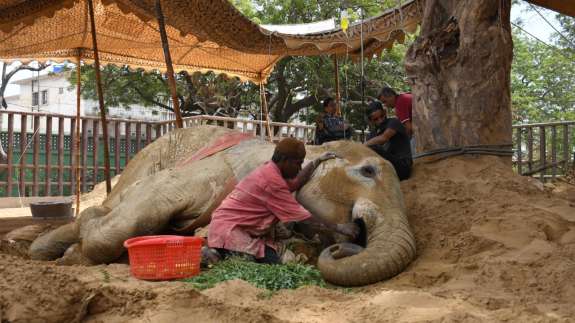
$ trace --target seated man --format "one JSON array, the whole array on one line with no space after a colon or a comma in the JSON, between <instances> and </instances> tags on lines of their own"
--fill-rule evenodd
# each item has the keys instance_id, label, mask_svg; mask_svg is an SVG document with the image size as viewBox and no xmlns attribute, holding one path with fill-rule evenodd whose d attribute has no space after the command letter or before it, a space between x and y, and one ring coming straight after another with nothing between
<instances>
[{"instance_id":1,"label":"seated man","mask_svg":"<svg viewBox=\"0 0 575 323\"><path fill-rule=\"evenodd\" d=\"M208 233L208 246L217 250L220 256L225 258L235 254L246 255L258 262L275 264L280 262L273 240L270 236L270 232L278 221L285 223L302 221L355 238L360 231L354 223L342 224L332 224L314 216L296 201L292 193L300 188L308 181L316 167L322 162L337 157L332 153L327 153L310 163L301 171L301 166L305 157L305 147L303 143L293 138L285 138L277 144L272 159L256 169L239 182L233 190L213 213Z\"/></svg>"},{"instance_id":2,"label":"seated man","mask_svg":"<svg viewBox=\"0 0 575 323\"><path fill-rule=\"evenodd\" d=\"M322 142L326 142L326 140L329 135L326 130L324 125L323 120L325 113L321 113L316 116L315 120L316 130L314 144L316 145L320 145L324 143Z\"/></svg>"},{"instance_id":3,"label":"seated man","mask_svg":"<svg viewBox=\"0 0 575 323\"><path fill-rule=\"evenodd\" d=\"M334 99L330 97L323 100L323 105L325 113L322 119L322 127L318 127L318 135L322 138L319 143L320 144L331 141L346 139L350 138L353 130L345 122L341 116L336 115L336 103Z\"/></svg>"},{"instance_id":4,"label":"seated man","mask_svg":"<svg viewBox=\"0 0 575 323\"><path fill-rule=\"evenodd\" d=\"M414 156L415 152L415 140L413 136L412 113L412 106L413 106L411 93L404 93L398 94L393 88L389 87L384 87L381 91L378 97L380 101L384 104L389 108L393 108L396 116L399 120L404 126L407 134L410 138L411 149Z\"/></svg>"},{"instance_id":5,"label":"seated man","mask_svg":"<svg viewBox=\"0 0 575 323\"><path fill-rule=\"evenodd\" d=\"M406 129L398 119L394 118L388 118L381 102L374 101L368 105L367 113L370 123L376 128L370 133L369 140L364 143L392 164L400 180L405 180L411 175L412 159L410 143L410 139L406 132Z\"/></svg>"}]
</instances>

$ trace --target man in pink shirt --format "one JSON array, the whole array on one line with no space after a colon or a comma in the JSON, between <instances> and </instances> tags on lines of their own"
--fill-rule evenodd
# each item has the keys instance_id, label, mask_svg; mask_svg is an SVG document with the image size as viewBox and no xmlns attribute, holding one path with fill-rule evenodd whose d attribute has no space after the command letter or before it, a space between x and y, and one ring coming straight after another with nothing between
<instances>
[{"instance_id":1,"label":"man in pink shirt","mask_svg":"<svg viewBox=\"0 0 575 323\"><path fill-rule=\"evenodd\" d=\"M410 138L412 156L415 156L415 141L413 137L412 114L412 93L404 93L398 94L393 88L389 87L384 87L380 92L378 99L389 108L394 108L396 116L399 120L404 126L407 134Z\"/></svg>"},{"instance_id":2,"label":"man in pink shirt","mask_svg":"<svg viewBox=\"0 0 575 323\"><path fill-rule=\"evenodd\" d=\"M266 263L279 263L280 259L276 252L274 242L271 238L270 233L278 221L285 223L302 221L355 238L359 232L355 224L332 224L314 216L296 201L292 193L300 188L308 181L316 167L322 162L337 157L332 153L327 153L310 163L302 171L301 166L305 157L305 147L303 143L293 138L286 138L277 144L272 159L256 169L239 182L233 190L213 213L208 232L208 246L217 250L220 256L224 258L234 254L247 255L259 262Z\"/></svg>"}]
</instances>

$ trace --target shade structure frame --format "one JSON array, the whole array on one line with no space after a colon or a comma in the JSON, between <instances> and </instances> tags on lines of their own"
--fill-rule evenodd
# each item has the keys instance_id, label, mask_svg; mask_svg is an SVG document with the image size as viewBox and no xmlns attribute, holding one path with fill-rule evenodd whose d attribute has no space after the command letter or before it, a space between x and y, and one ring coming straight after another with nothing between
<instances>
[{"instance_id":1,"label":"shade structure frame","mask_svg":"<svg viewBox=\"0 0 575 323\"><path fill-rule=\"evenodd\" d=\"M212 72L256 83L265 83L275 65L281 58L291 55L313 56L349 53L353 56L358 48L356 26L352 24L346 35L341 29L319 34L313 34L301 36L262 32L261 27L244 16L227 0L213 0L208 7L203 1L163 0L162 5L165 15L174 71L201 72ZM93 57L85 24L84 0L21 0L20 8L29 3L28 9L15 12L16 5L10 6L16 0L0 0L0 16L14 21L0 20L0 61L28 60L51 61L74 60L78 55L74 52L79 48L83 50L83 61L89 64ZM132 68L166 71L160 43L154 5L155 0L95 0L101 64L128 65ZM372 43L375 51L390 47L403 37L396 32L407 27L398 25L397 10L392 10L366 21L366 41ZM411 25L418 25L420 18L420 0L411 0L404 5L404 15ZM57 24L51 26L50 19L67 22L65 28ZM59 31L69 33L56 39L51 39L49 35L60 35ZM43 33L40 44L35 45L34 37ZM366 55L375 53L366 45ZM322 42L329 42L328 46L315 46Z\"/></svg>"}]
</instances>

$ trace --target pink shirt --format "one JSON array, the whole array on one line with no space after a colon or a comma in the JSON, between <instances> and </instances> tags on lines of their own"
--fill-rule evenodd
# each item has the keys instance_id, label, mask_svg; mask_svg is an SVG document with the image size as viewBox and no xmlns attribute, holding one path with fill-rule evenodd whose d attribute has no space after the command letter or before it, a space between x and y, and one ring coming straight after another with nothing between
<instances>
[{"instance_id":1,"label":"pink shirt","mask_svg":"<svg viewBox=\"0 0 575 323\"><path fill-rule=\"evenodd\" d=\"M279 169L274 162L270 161L256 169L238 183L234 189L213 213L208 232L208 246L212 248L221 248L250 254L263 259L266 245L274 247L273 242L267 235L278 220L284 222L295 222L304 220L311 217L310 213L296 201L290 190L291 185L283 178Z\"/></svg>"},{"instance_id":2,"label":"pink shirt","mask_svg":"<svg viewBox=\"0 0 575 323\"><path fill-rule=\"evenodd\" d=\"M412 93L402 93L397 96L395 102L395 112L397 117L400 121L402 123L412 120Z\"/></svg>"}]
</instances>

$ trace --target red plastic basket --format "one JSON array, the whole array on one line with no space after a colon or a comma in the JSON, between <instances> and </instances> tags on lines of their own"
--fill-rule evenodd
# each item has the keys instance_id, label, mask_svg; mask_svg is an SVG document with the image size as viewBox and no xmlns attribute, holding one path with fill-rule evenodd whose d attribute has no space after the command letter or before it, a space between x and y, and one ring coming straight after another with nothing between
<instances>
[{"instance_id":1,"label":"red plastic basket","mask_svg":"<svg viewBox=\"0 0 575 323\"><path fill-rule=\"evenodd\" d=\"M198 274L200 270L201 246L202 248L203 238L197 237L187 237L171 235L163 235L159 236L144 236L132 238L125 241L124 245L128 250L131 272L133 276L139 279L152 280L166 280L190 277Z\"/></svg>"}]
</instances>

